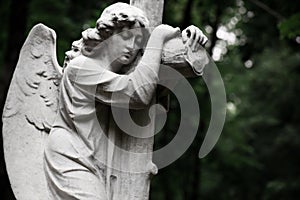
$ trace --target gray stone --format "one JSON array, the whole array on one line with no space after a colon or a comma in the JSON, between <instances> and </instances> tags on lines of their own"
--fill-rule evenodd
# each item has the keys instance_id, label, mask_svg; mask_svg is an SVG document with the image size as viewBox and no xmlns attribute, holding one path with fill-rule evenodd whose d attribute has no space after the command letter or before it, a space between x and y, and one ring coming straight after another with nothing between
<instances>
[{"instance_id":1,"label":"gray stone","mask_svg":"<svg viewBox=\"0 0 300 200\"><path fill-rule=\"evenodd\" d=\"M154 102L155 91L158 80L160 64L165 64L177 70L186 77L200 76L209 59L201 46L208 40L196 26L190 26L181 33L178 29L165 25L159 25L153 29L143 53L136 47L127 47L128 43L137 45L137 40L145 35L143 31L149 31L141 28L141 24L148 28L149 22L145 14L137 8L123 3L117 3L107 8L99 18L96 27L84 31L80 40L74 42L70 51L66 52L66 58L62 69L57 62L56 55L56 36L54 31L41 24L36 25L29 34L21 50L19 60L9 90L3 113L3 135L5 159L10 180L16 198L21 200L62 199L98 199L117 200L121 199L136 200L148 200L151 175L157 173L157 167L152 162L152 148L155 123L151 123L147 128L140 132L141 136L150 134L150 138L138 138L124 132L113 119L110 107L124 109L128 108L132 109L132 118L141 124L147 124L149 109ZM124 23L118 31L119 22ZM129 103L128 95L133 100Z\"/></svg>"}]
</instances>

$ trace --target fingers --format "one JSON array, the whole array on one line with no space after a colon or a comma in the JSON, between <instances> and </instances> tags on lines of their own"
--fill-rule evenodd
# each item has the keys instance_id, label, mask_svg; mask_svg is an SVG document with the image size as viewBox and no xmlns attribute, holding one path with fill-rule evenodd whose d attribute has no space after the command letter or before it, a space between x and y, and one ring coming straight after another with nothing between
<instances>
[{"instance_id":1,"label":"fingers","mask_svg":"<svg viewBox=\"0 0 300 200\"><path fill-rule=\"evenodd\" d=\"M200 32L200 29L196 28L198 29L195 29L195 39L194 39L191 47L192 49L192 51L196 51L197 50L202 39L203 34L201 30Z\"/></svg>"},{"instance_id":2,"label":"fingers","mask_svg":"<svg viewBox=\"0 0 300 200\"><path fill-rule=\"evenodd\" d=\"M182 34L183 42L188 42L187 44L191 47L192 51L195 51L199 49L200 45L204 46L208 40L208 39L198 27L192 25L190 26L184 30Z\"/></svg>"},{"instance_id":3,"label":"fingers","mask_svg":"<svg viewBox=\"0 0 300 200\"><path fill-rule=\"evenodd\" d=\"M186 43L189 39L191 35L191 33L189 29L190 28L187 28L183 30L182 33L182 37L183 43Z\"/></svg>"},{"instance_id":4,"label":"fingers","mask_svg":"<svg viewBox=\"0 0 300 200\"><path fill-rule=\"evenodd\" d=\"M204 35L203 34L203 38L200 44L203 46L208 42L208 38Z\"/></svg>"},{"instance_id":5,"label":"fingers","mask_svg":"<svg viewBox=\"0 0 300 200\"><path fill-rule=\"evenodd\" d=\"M182 40L184 44L186 43L188 39L189 39L187 30L184 30L182 33Z\"/></svg>"},{"instance_id":6,"label":"fingers","mask_svg":"<svg viewBox=\"0 0 300 200\"><path fill-rule=\"evenodd\" d=\"M188 30L190 33L188 44L190 47L192 45L196 35L196 29L194 27L190 26L189 26Z\"/></svg>"},{"instance_id":7,"label":"fingers","mask_svg":"<svg viewBox=\"0 0 300 200\"><path fill-rule=\"evenodd\" d=\"M200 43L196 43L194 50L195 51L197 51L199 49L200 45Z\"/></svg>"}]
</instances>

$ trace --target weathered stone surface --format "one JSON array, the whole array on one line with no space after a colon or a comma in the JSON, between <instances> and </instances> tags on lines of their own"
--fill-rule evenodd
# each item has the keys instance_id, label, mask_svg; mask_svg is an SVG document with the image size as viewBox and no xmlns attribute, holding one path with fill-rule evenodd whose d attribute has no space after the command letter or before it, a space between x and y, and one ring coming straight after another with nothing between
<instances>
[{"instance_id":1,"label":"weathered stone surface","mask_svg":"<svg viewBox=\"0 0 300 200\"><path fill-rule=\"evenodd\" d=\"M49 132L56 115L57 105L58 85L60 81L61 72L55 56L56 40L55 32L43 25L39 24L34 27L29 34L22 48L19 59L9 90L3 113L3 139L5 158L8 173L12 188L17 199L26 200L39 200L46 199L46 182L43 169L43 161L44 141Z\"/></svg>"}]
</instances>

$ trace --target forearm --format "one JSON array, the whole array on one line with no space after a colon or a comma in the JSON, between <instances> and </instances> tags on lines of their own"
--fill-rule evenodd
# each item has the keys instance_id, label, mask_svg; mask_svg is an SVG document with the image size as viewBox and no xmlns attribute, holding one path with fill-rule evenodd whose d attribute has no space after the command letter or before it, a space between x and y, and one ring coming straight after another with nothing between
<instances>
[{"instance_id":1,"label":"forearm","mask_svg":"<svg viewBox=\"0 0 300 200\"><path fill-rule=\"evenodd\" d=\"M164 38L160 35L158 30L154 30L151 35L149 39L146 47L144 53L143 57L141 59L140 64L136 67L139 67L139 65L148 65L146 66L150 68L157 74L158 74L161 61L162 51L163 46L164 42Z\"/></svg>"}]
</instances>

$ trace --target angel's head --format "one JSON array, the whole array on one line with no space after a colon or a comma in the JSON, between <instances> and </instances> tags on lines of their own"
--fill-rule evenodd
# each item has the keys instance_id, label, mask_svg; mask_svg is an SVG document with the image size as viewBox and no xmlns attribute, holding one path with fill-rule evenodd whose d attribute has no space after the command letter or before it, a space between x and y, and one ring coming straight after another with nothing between
<instances>
[{"instance_id":1,"label":"angel's head","mask_svg":"<svg viewBox=\"0 0 300 200\"><path fill-rule=\"evenodd\" d=\"M137 28L135 27L143 28L147 29L149 26L149 22L145 14L142 10L138 8L125 3L115 3L104 10L99 18L96 23L96 29L97 29L102 40L104 40L108 38L114 34L120 32L125 28Z\"/></svg>"},{"instance_id":2,"label":"angel's head","mask_svg":"<svg viewBox=\"0 0 300 200\"><path fill-rule=\"evenodd\" d=\"M95 49L104 41L108 41L107 43L108 47L104 49L113 55L118 57L121 63L126 65L132 62L135 58L141 48L143 47L149 36L149 32L147 28L149 27L149 22L146 16L143 11L135 7L125 3L116 3L106 8L103 12L97 21L96 26L97 27L88 29L82 33L83 43L82 53L88 56L96 52Z\"/></svg>"},{"instance_id":3,"label":"angel's head","mask_svg":"<svg viewBox=\"0 0 300 200\"><path fill-rule=\"evenodd\" d=\"M80 52L83 44L82 43L82 39L78 40L77 40L73 42L70 50L66 52L65 53L65 57L63 65L63 70L64 70L72 59L80 55Z\"/></svg>"}]
</instances>

